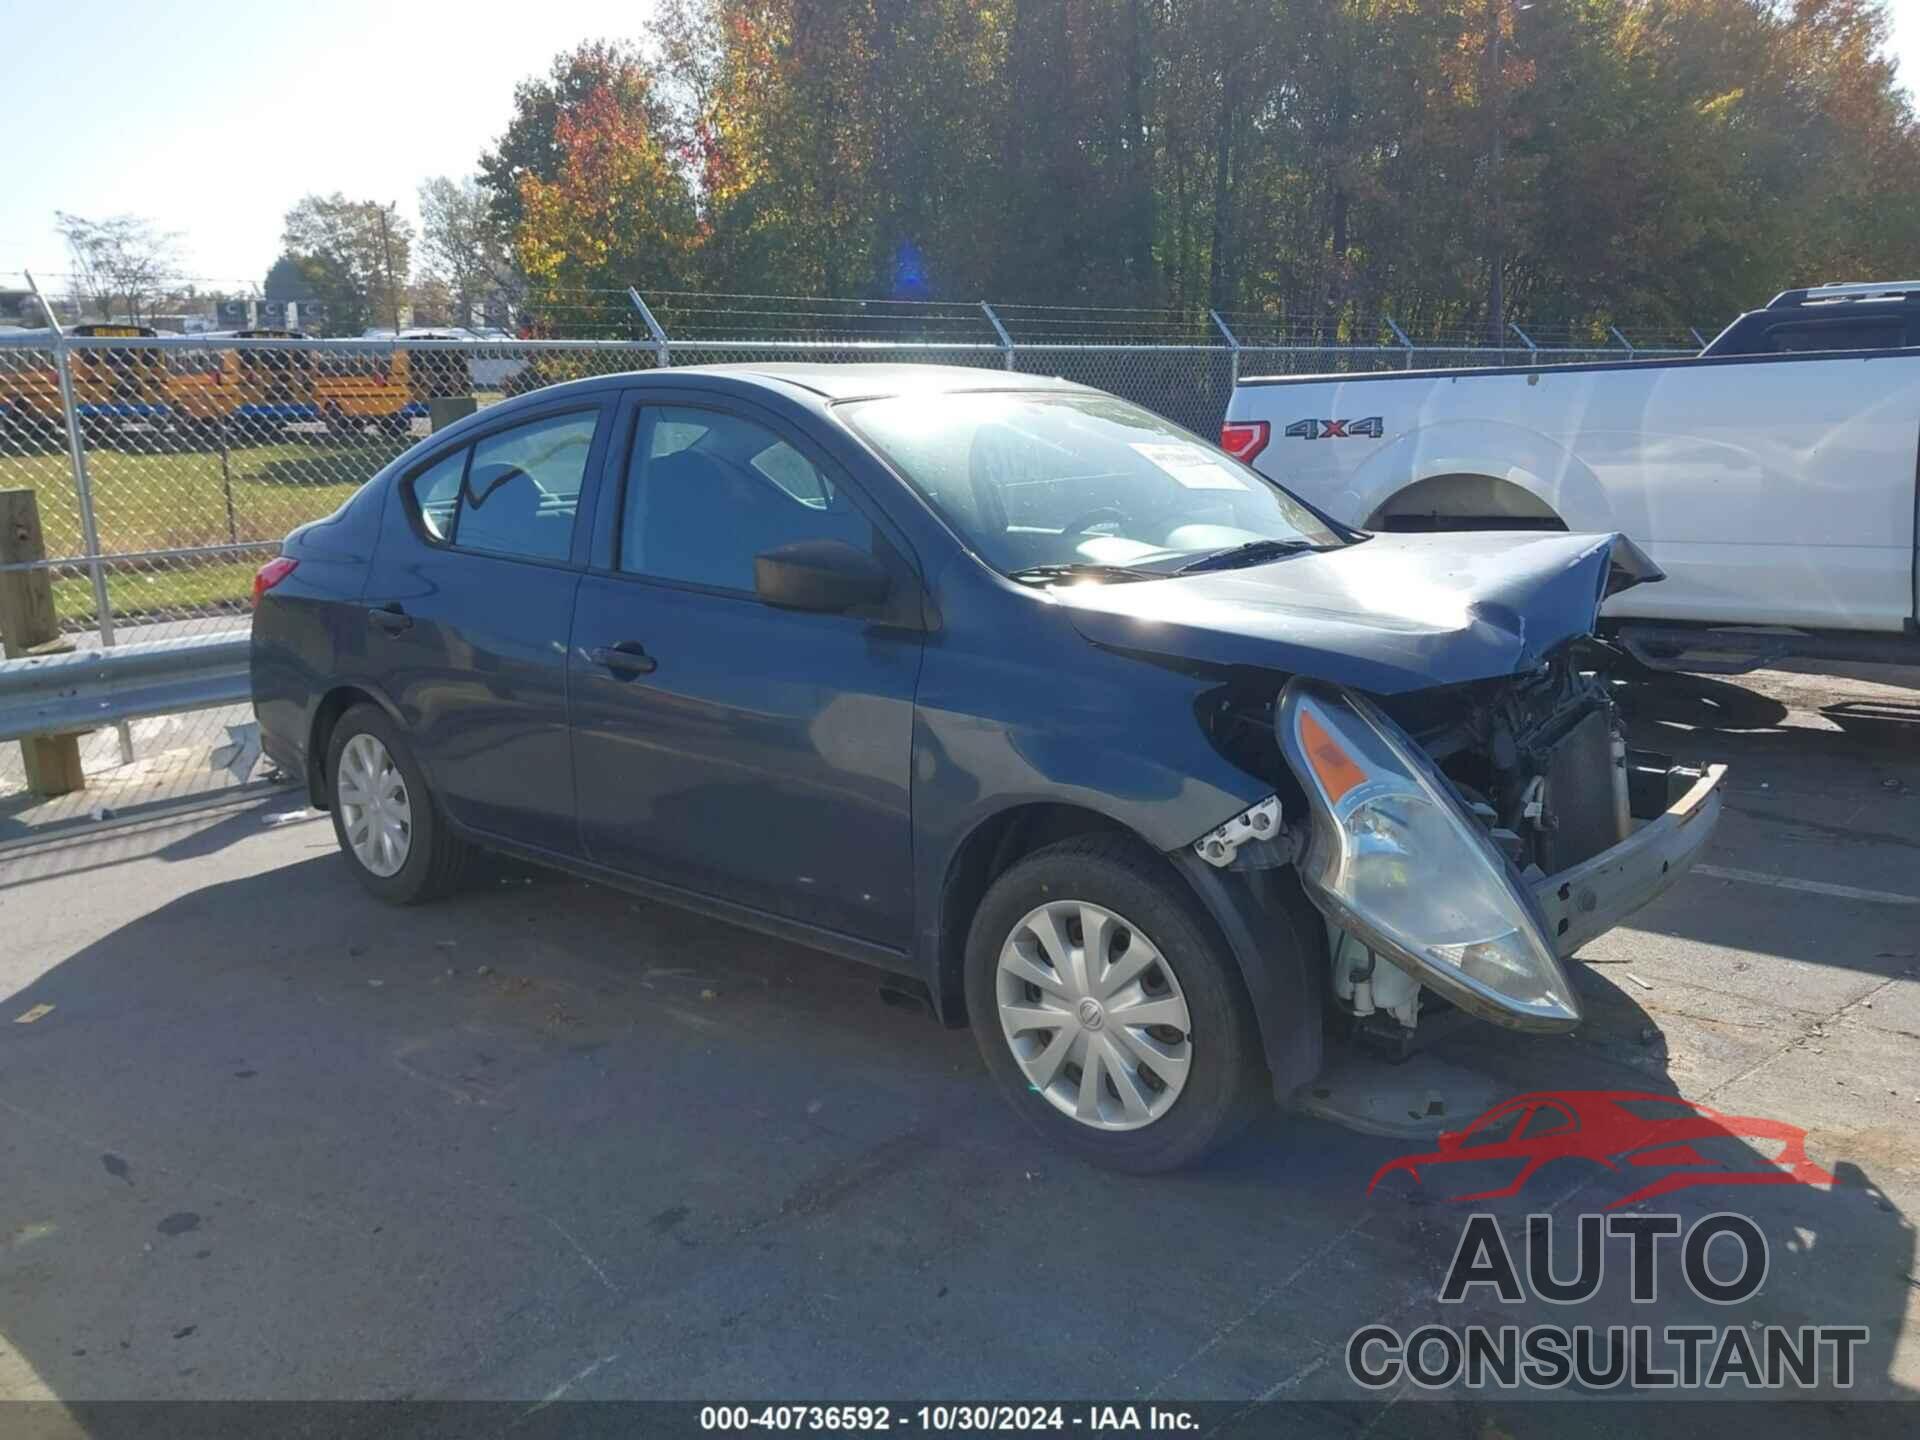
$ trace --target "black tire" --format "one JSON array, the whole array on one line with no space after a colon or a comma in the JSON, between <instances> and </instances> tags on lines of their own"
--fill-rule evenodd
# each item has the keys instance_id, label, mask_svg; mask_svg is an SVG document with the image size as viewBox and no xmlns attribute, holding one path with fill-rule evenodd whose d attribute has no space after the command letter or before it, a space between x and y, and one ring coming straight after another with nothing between
<instances>
[{"instance_id":1,"label":"black tire","mask_svg":"<svg viewBox=\"0 0 1920 1440\"><path fill-rule=\"evenodd\" d=\"M1008 1102L1049 1139L1099 1166L1130 1173L1155 1173L1189 1165L1237 1136L1270 1100L1270 1084L1251 1004L1236 962L1197 902L1162 858L1120 836L1087 836L1059 842L1025 857L993 882L976 912L967 941L965 985L970 1022L988 1069ZM1029 1083L1001 1027L995 981L1002 947L1024 916L1051 900L1087 900L1127 919L1156 946L1176 976L1190 1011L1193 1058L1187 1082L1165 1113L1138 1129L1109 1132L1081 1123L1059 1110Z\"/></svg>"},{"instance_id":2,"label":"black tire","mask_svg":"<svg viewBox=\"0 0 1920 1440\"><path fill-rule=\"evenodd\" d=\"M398 905L410 905L439 898L459 888L471 857L471 847L447 826L402 732L378 706L363 703L348 710L335 724L328 743L325 780L334 829L344 859L361 884L379 899ZM349 842L338 797L341 756L348 743L359 734L370 734L385 747L405 783L411 814L411 840L406 860L392 876L380 876L363 864Z\"/></svg>"}]
</instances>

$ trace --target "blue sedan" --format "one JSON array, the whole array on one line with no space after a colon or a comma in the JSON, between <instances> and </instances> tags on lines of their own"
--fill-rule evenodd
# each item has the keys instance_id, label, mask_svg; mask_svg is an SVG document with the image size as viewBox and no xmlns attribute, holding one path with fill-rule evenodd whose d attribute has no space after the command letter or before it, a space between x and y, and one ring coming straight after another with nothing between
<instances>
[{"instance_id":1,"label":"blue sedan","mask_svg":"<svg viewBox=\"0 0 1920 1440\"><path fill-rule=\"evenodd\" d=\"M1009 1101L1067 1147L1116 1169L1159 1170L1194 1160L1320 1069L1326 1016L1405 1039L1426 1009L1451 1004L1515 1029L1565 1031L1581 1018L1563 966L1573 949L1677 879L1713 830L1717 779L1623 747L1594 626L1603 596L1659 572L1623 538L1556 534L1366 535L1343 527L1192 434L1110 394L1039 377L940 366L768 366L649 371L558 385L493 406L419 443L327 518L296 530L256 579L252 679L265 750L331 812L345 864L381 900L411 904L453 891L476 848L508 852L907 976L947 1024L969 1024Z\"/></svg>"}]
</instances>

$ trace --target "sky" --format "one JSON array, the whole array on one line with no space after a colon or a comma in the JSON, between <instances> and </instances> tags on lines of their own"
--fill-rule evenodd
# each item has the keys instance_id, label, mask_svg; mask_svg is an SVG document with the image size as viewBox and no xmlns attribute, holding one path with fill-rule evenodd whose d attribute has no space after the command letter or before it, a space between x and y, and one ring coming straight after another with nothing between
<instances>
[{"instance_id":1,"label":"sky","mask_svg":"<svg viewBox=\"0 0 1920 1440\"><path fill-rule=\"evenodd\" d=\"M177 235L182 272L231 288L258 283L277 254L282 215L302 194L340 190L352 198L395 202L414 215L416 186L426 176L471 174L479 151L505 127L516 81L547 68L553 55L587 39L635 36L654 0L566 0L505 4L495 0L259 0L237 5L224 0L72 0L17 10L3 27L13 54L3 72L11 142L0 170L0 286L26 268L48 277L69 268L52 213L58 209L96 219L134 213ZM1911 94L1920 86L1920 0L1892 0L1892 48Z\"/></svg>"},{"instance_id":2,"label":"sky","mask_svg":"<svg viewBox=\"0 0 1920 1440\"><path fill-rule=\"evenodd\" d=\"M229 285L258 284L278 252L282 215L303 193L342 191L352 198L396 202L417 219L416 185L427 176L471 174L480 151L504 130L517 81L548 68L554 55L587 39L635 37L654 0L560 0L507 4L494 0L275 0L85 0L15 6L3 0L0 26L9 54L0 77L10 139L0 171L0 286L30 267L42 278L69 269L52 213L61 210L96 219L129 212L177 234L183 272Z\"/></svg>"}]
</instances>

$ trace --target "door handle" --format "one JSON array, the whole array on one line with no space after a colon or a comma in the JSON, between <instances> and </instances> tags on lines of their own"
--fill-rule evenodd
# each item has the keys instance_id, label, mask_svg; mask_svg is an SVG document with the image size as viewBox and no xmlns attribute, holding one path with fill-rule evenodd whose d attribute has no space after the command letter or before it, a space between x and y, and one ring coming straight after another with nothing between
<instances>
[{"instance_id":1,"label":"door handle","mask_svg":"<svg viewBox=\"0 0 1920 1440\"><path fill-rule=\"evenodd\" d=\"M594 662L603 666L617 676L630 676L651 673L657 668L657 661L637 642L627 641L611 647L596 647L588 653Z\"/></svg>"},{"instance_id":2,"label":"door handle","mask_svg":"<svg viewBox=\"0 0 1920 1440\"><path fill-rule=\"evenodd\" d=\"M368 611L368 622L371 628L377 629L390 636L397 635L411 628L414 621L395 603L386 607L373 608Z\"/></svg>"}]
</instances>

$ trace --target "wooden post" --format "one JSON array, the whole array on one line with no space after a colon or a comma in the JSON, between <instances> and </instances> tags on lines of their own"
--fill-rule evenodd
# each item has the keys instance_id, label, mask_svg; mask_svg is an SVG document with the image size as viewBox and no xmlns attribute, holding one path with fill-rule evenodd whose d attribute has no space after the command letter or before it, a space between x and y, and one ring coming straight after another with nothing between
<instances>
[{"instance_id":1,"label":"wooden post","mask_svg":"<svg viewBox=\"0 0 1920 1440\"><path fill-rule=\"evenodd\" d=\"M8 659L51 653L72 647L61 640L53 599L50 573L47 569L19 570L0 568L0 646ZM58 796L81 790L85 785L77 735L27 737L20 741L29 789L39 796ZM28 489L0 490L0 567L11 566L46 559L35 491Z\"/></svg>"}]
</instances>

